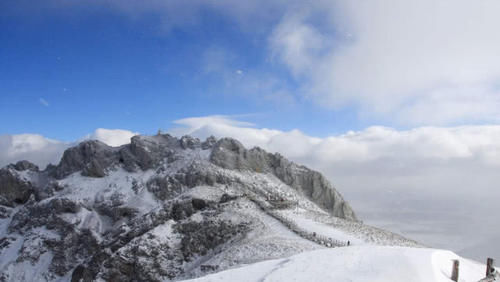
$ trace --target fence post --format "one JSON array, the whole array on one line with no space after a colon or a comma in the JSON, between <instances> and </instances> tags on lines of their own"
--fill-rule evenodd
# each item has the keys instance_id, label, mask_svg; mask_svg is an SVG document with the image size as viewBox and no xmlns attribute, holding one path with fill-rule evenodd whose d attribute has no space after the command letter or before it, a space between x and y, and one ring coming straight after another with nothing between
<instances>
[{"instance_id":1,"label":"fence post","mask_svg":"<svg viewBox=\"0 0 500 282\"><path fill-rule=\"evenodd\" d=\"M457 282L459 277L459 260L453 260L453 266L452 271L451 280Z\"/></svg>"},{"instance_id":2,"label":"fence post","mask_svg":"<svg viewBox=\"0 0 500 282\"><path fill-rule=\"evenodd\" d=\"M494 259L492 258L487 258L486 275L487 276L488 276L494 272L495 270L493 266L494 262Z\"/></svg>"}]
</instances>

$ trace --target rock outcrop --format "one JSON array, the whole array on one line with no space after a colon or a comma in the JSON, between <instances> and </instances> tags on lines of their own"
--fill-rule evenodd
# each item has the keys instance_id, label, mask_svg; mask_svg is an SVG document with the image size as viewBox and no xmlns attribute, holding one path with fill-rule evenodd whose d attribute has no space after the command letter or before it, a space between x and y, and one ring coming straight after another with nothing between
<instances>
[{"instance_id":1,"label":"rock outcrop","mask_svg":"<svg viewBox=\"0 0 500 282\"><path fill-rule=\"evenodd\" d=\"M259 148L255 148L248 150L237 140L229 138L223 138L216 143L210 156L211 162L219 166L227 169L248 170L260 173L272 173L282 181L298 190L321 207L328 211L333 215L338 217L356 220L356 216L350 206L325 178L325 177L318 172L311 170L304 166L298 165L286 159L278 153L272 154L265 151Z\"/></svg>"},{"instance_id":2,"label":"rock outcrop","mask_svg":"<svg viewBox=\"0 0 500 282\"><path fill-rule=\"evenodd\" d=\"M82 175L92 177L103 177L106 175L105 171L110 165L116 161L115 149L97 140L83 141L78 146L70 148L65 151L59 164L51 174L56 178L61 179L75 172L81 171Z\"/></svg>"},{"instance_id":3,"label":"rock outcrop","mask_svg":"<svg viewBox=\"0 0 500 282\"><path fill-rule=\"evenodd\" d=\"M21 204L25 203L35 191L35 188L31 182L20 177L13 168L9 166L0 170L0 205L11 207Z\"/></svg>"},{"instance_id":4,"label":"rock outcrop","mask_svg":"<svg viewBox=\"0 0 500 282\"><path fill-rule=\"evenodd\" d=\"M39 167L32 163L26 160L24 160L17 162L14 166L13 164L13 168L19 171L24 171L28 170L35 171L39 171Z\"/></svg>"}]
</instances>

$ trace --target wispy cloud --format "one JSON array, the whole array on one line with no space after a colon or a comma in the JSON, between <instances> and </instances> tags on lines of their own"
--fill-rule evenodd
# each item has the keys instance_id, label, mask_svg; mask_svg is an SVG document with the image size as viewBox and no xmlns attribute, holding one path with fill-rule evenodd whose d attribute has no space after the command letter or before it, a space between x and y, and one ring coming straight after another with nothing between
<instances>
[{"instance_id":1,"label":"wispy cloud","mask_svg":"<svg viewBox=\"0 0 500 282\"><path fill-rule=\"evenodd\" d=\"M44 106L47 107L50 105L48 101L47 101L43 98L39 98L39 103Z\"/></svg>"},{"instance_id":2,"label":"wispy cloud","mask_svg":"<svg viewBox=\"0 0 500 282\"><path fill-rule=\"evenodd\" d=\"M239 96L243 98L255 101L258 103L273 103L278 104L283 107L291 107L296 106L298 102L296 95L293 95L293 91L285 81L278 75L264 68L249 68L244 71L239 68L239 54L229 49L217 46L211 46L204 51L200 65L203 74L210 77L212 85L217 85L216 89L220 93L232 96Z\"/></svg>"},{"instance_id":3,"label":"wispy cloud","mask_svg":"<svg viewBox=\"0 0 500 282\"><path fill-rule=\"evenodd\" d=\"M362 116L389 119L394 123L417 125L445 125L463 122L500 122L500 57L497 53L500 48L500 35L497 31L500 21L497 12L500 8L500 2L493 0L477 2L465 0L438 2L431 0L414 1L410 0L338 1L315 0L311 1L260 0L247 2L224 0L165 1L157 0L142 2L133 0L73 1L50 0L47 5L49 10L77 9L83 5L100 5L134 19L157 14L160 26L167 30L200 24L202 13L212 13L226 17L252 41L255 37L269 38L268 46L261 46L269 60L260 63L270 68L248 69L244 66L227 65L220 53L212 52L205 61L207 70L223 73L222 79L226 84L227 92L238 93L248 96L259 94L266 100L288 100L291 104L300 95L322 106L333 109L354 109ZM276 70L275 65L281 66L293 77L294 83L284 82L282 69Z\"/></svg>"}]
</instances>

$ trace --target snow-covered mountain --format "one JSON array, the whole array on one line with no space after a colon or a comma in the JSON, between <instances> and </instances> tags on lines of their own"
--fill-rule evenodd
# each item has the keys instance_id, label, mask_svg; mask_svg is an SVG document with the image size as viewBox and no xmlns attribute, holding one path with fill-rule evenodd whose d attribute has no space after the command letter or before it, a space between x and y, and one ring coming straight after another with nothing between
<instances>
[{"instance_id":1,"label":"snow-covered mountain","mask_svg":"<svg viewBox=\"0 0 500 282\"><path fill-rule=\"evenodd\" d=\"M23 161L8 166L0 170L0 281L164 281L189 279L265 260L286 258L300 253L330 248L334 251L377 245L411 247L421 247L418 243L395 234L362 224L346 201L320 173L289 161L278 154L268 153L258 148L247 150L237 140L226 138L218 140L212 137L204 141L186 136L179 139L165 133L154 136L135 136L127 146L111 147L97 141L87 141L65 151L60 163L41 171L33 164Z\"/></svg>"}]
</instances>

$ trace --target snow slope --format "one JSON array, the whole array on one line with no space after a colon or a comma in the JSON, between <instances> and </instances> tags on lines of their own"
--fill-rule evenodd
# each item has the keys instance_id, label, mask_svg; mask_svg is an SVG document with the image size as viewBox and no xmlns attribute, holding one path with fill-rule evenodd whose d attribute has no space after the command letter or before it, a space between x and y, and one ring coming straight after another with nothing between
<instances>
[{"instance_id":1,"label":"snow slope","mask_svg":"<svg viewBox=\"0 0 500 282\"><path fill-rule=\"evenodd\" d=\"M278 281L297 282L324 281L349 282L354 281L365 282L388 282L392 281L403 282L447 282L451 281L452 260L459 259L460 263L460 272L459 281L478 281L484 277L485 266L473 261L462 258L450 251L434 249L382 246L353 246L340 248L326 249L307 252L287 258L265 261L243 267L225 271L188 281L195 282L228 282L236 281L243 282Z\"/></svg>"}]
</instances>

